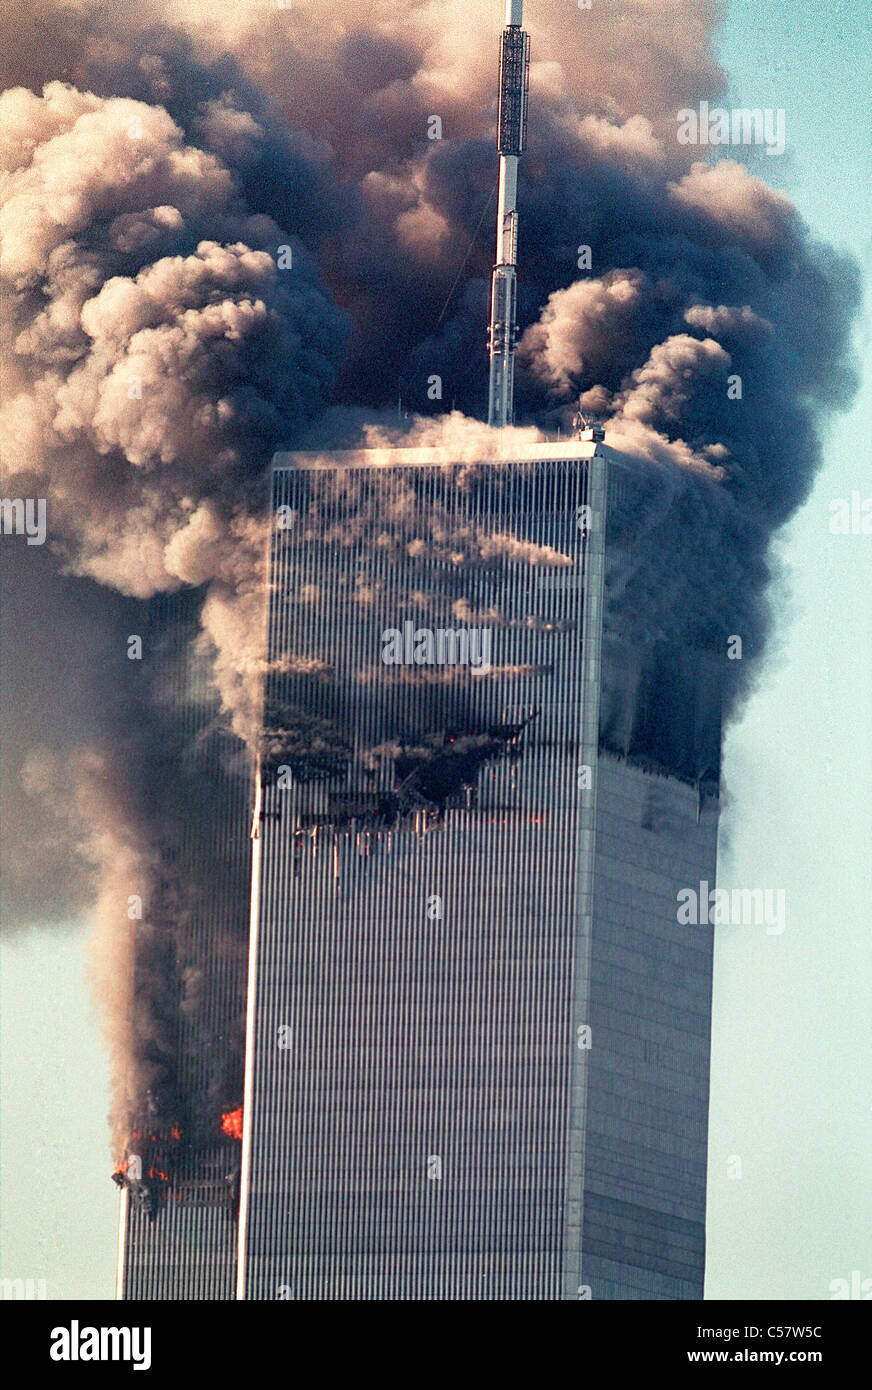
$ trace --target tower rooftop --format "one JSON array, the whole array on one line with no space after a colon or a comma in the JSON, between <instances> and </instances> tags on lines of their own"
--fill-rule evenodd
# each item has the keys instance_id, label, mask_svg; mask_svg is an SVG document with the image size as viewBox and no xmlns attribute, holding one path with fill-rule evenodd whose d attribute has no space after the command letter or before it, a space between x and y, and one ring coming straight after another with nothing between
<instances>
[{"instance_id":1,"label":"tower rooftop","mask_svg":"<svg viewBox=\"0 0 872 1390\"><path fill-rule=\"evenodd\" d=\"M272 462L273 469L339 467L409 467L446 466L462 463L533 462L557 459L585 461L597 455L620 461L625 457L603 444L587 440L567 439L533 443L514 443L499 431L492 431L493 438L489 440L482 435L474 440L436 446L412 447L383 447L335 450L276 452Z\"/></svg>"}]
</instances>

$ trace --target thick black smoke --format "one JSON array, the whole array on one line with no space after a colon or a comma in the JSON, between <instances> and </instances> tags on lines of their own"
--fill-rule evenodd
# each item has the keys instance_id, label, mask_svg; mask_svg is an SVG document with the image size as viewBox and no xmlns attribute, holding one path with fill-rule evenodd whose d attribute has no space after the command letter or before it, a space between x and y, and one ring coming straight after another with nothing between
<instances>
[{"instance_id":1,"label":"thick black smoke","mask_svg":"<svg viewBox=\"0 0 872 1390\"><path fill-rule=\"evenodd\" d=\"M118 1111L139 1116L150 1093L167 1124L185 1103L169 1060L179 1052L183 965L173 933L188 911L169 855L186 795L178 768L186 737L167 726L153 597L192 589L223 717L244 740L255 736L259 688L265 467L274 448L347 441L351 425L382 420L400 396L407 411L436 416L456 405L459 415L415 423L416 440L458 442L459 457L474 457L485 384L485 332L494 217L494 67L501 6L485 0L448 0L440 6L325 0L283 11L260 5L64 4L7 4L3 206L4 496L47 497L52 566L17 551L10 582L43 596L58 647L77 648L74 683L106 717L71 720L60 689L42 700L40 731L11 752L5 780L25 774L29 791L70 785L77 844L96 875L103 986L118 1043ZM614 601L637 618L640 641L675 640L674 622L714 650L729 632L743 635L751 665L765 643L769 538L807 496L821 457L816 420L852 397L849 333L859 297L857 267L813 241L792 205L733 161L703 165L675 141L675 111L725 91L710 49L718 8L704 0L655 7L601 0L595 16L560 0L540 0L527 19L533 38L530 145L521 173L519 416L540 429L565 424L577 395L609 418L608 440L666 479L671 508L650 531ZM132 1012L115 930L138 880L148 883L140 1012ZM4 640L8 666L39 628L18 600ZM151 669L138 680L125 652L130 632L154 631ZM675 535L685 558L667 586L658 560ZM78 885L63 903L38 902L41 917L60 918L79 903ZM11 867L27 868L27 850L10 826ZM234 1100L234 1078L215 1080L214 1106ZM70 856L70 836L54 831L57 864ZM227 925L228 955L237 958L240 928ZM578 270L579 247L590 247L591 269ZM441 399L427 396L433 376L441 378Z\"/></svg>"}]
</instances>

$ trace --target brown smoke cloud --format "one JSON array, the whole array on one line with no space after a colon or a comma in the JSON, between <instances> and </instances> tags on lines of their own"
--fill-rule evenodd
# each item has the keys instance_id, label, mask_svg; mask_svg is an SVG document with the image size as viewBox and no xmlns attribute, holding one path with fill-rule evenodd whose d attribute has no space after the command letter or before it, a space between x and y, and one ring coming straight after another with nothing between
<instances>
[{"instance_id":1,"label":"brown smoke cloud","mask_svg":"<svg viewBox=\"0 0 872 1390\"><path fill-rule=\"evenodd\" d=\"M162 1109L179 1115L179 1099L171 1092L174 1078L170 934L177 928L180 909L161 866L161 845L157 837L154 799L145 807L126 772L125 759L104 754L99 748L81 748L65 759L46 747L36 746L27 754L21 774L26 793L42 802L46 817L73 836L80 858L91 874L93 930L89 945L89 972L99 999L111 1070L112 1105L110 1123L114 1151L120 1155L133 1116L143 1121L143 1096L159 1096Z\"/></svg>"},{"instance_id":2,"label":"brown smoke cloud","mask_svg":"<svg viewBox=\"0 0 872 1390\"><path fill-rule=\"evenodd\" d=\"M3 122L3 495L47 497L52 566L19 549L8 571L51 606L58 641L70 647L82 711L74 720L44 696L49 729L86 789L73 797L77 844L97 873L98 919L146 877L174 832L170 806L152 779L155 739L167 739L171 663L160 664L161 603L191 600L198 657L207 663L216 710L200 699L201 736L212 737L215 719L252 742L259 724L266 465L275 448L399 443L387 416L399 397L414 419L402 442L452 450L459 484L482 450L486 310L492 247L496 39L503 13L492 0L317 1L285 10L259 0L125 4L8 0ZM821 455L815 417L849 401L854 385L848 343L859 291L856 266L812 241L793 207L734 160L705 166L675 142L675 111L725 92L711 43L720 8L707 0L601 0L588 12L562 0L536 0L527 17L533 44L530 145L521 173L519 416L528 442L565 422L576 397L609 417L608 438L657 478L630 571L611 600L638 624L641 639L667 634L677 611L712 648L730 631L743 632L749 660L764 649L769 536L807 496ZM119 1111L142 1111L146 1092L170 1115L179 1101L166 1064L178 1012L171 923L185 913L174 882L151 885L152 988L140 992L144 1018L127 1008L129 965L100 927L103 985L117 1043ZM407 538L464 562L516 538L439 536L436 517ZM674 525L695 536L697 549L666 583L654 560ZM120 664L128 632L154 633L149 679ZM12 653L34 639L23 602L10 602ZM275 733L307 757L303 713L297 731ZM28 746L25 729L7 768L15 782ZM285 656L321 677L318 652ZM579 273L578 246L591 247L592 270ZM334 757L335 732L309 730ZM732 375L746 383L741 403L726 393ZM75 848L57 827L58 864ZM426 397L434 373L442 380L442 402ZM76 725L91 751L75 761ZM167 744L181 759L185 741L176 730ZM93 617L77 637L78 608ZM435 114L443 138L427 138ZM12 834L12 859L27 860Z\"/></svg>"}]
</instances>

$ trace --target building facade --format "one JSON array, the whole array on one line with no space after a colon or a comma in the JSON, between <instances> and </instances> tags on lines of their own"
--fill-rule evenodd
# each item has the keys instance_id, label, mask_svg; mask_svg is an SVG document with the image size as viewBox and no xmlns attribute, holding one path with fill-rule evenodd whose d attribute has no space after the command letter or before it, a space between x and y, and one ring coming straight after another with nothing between
<instances>
[{"instance_id":1,"label":"building facade","mask_svg":"<svg viewBox=\"0 0 872 1390\"><path fill-rule=\"evenodd\" d=\"M439 450L366 451L322 458L278 456L274 466L265 730L255 826L236 1297L311 1299L699 1298L703 1294L712 930L677 924L677 890L715 876L720 732L710 653L689 651L679 626L666 645L661 614L648 634L625 576L634 566L642 483L632 465L597 442L529 446L510 456L459 463Z\"/></svg>"},{"instance_id":2,"label":"building facade","mask_svg":"<svg viewBox=\"0 0 872 1390\"><path fill-rule=\"evenodd\" d=\"M152 601L144 637L156 719L163 719L165 741L160 824L158 892L148 901L136 945L131 1011L150 1010L144 1031L161 1044L137 1059L155 1078L132 1113L131 1131L115 1177L121 1190L116 1295L125 1299L232 1299L235 1291L241 1145L234 1120L242 1098L251 862L252 771L236 740L223 732L207 657L199 648L196 594L183 594Z\"/></svg>"}]
</instances>

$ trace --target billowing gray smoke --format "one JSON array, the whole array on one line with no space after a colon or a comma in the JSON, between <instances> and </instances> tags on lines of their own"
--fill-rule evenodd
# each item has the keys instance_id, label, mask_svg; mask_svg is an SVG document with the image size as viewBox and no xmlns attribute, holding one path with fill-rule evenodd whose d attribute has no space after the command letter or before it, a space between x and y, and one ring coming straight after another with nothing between
<instances>
[{"instance_id":1,"label":"billowing gray smoke","mask_svg":"<svg viewBox=\"0 0 872 1390\"><path fill-rule=\"evenodd\" d=\"M155 782L158 744L179 753L185 738L167 730L157 638L141 668L125 661L128 636L156 623L146 600L192 589L225 721L249 740L257 720L264 470L274 448L352 442L362 424L402 401L409 412L481 414L496 156L482 113L494 113L494 65L501 6L488 0L401 5L375 0L315 0L303 7L146 1L133 7L10 0L3 105L3 496L47 497L52 565L5 537L7 695L27 708L29 680L39 679L40 607L69 666L16 747L5 746L4 786L19 785L23 759L31 793L74 785L75 841L96 873L100 940L113 940L136 879L152 906L145 974L132 1016L122 962L107 948L100 968L116 1040L118 1113L158 1106L167 1124L182 1104L170 1066L181 1022L171 923L185 911L163 851L174 839L173 756ZM675 110L725 90L710 48L717 8L712 0L682 0L663 6L599 0L595 18L563 0L538 0L526 19L533 38L530 147L521 172L519 415L544 428L564 422L577 395L610 418L608 441L671 475L679 514L697 529L697 559L653 609L644 553L628 583L627 605L656 637L668 605L689 607L703 637L742 632L750 659L764 646L768 539L808 494L821 454L815 418L850 401L849 331L859 296L856 266L812 241L793 206L730 160L704 166L675 142ZM65 919L81 905L80 888L61 875L71 843L59 825L45 837L42 880L63 879L63 899L6 891L13 918ZM34 814L8 791L6 843L13 870L26 868ZM414 424L419 438L456 440L467 458L482 425L458 415ZM689 471L709 474L718 497L708 508L681 486ZM233 1076L215 1082L215 1107L238 1101ZM591 270L578 271L579 246L590 246ZM432 377L442 378L442 401L427 398Z\"/></svg>"}]
</instances>

